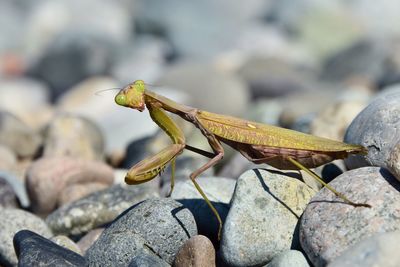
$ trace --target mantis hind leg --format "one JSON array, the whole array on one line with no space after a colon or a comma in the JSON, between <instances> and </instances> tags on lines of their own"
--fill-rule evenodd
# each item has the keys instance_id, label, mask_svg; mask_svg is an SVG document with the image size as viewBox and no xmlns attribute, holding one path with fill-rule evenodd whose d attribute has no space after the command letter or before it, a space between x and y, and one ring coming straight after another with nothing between
<instances>
[{"instance_id":1,"label":"mantis hind leg","mask_svg":"<svg viewBox=\"0 0 400 267\"><path fill-rule=\"evenodd\" d=\"M288 160L293 164L300 169L304 171L310 175L328 189L332 192L337 196L342 199L347 203L356 207L367 207L371 208L371 205L364 203L356 203L350 200L343 194L339 192L332 187L328 184L323 181L319 176L304 166L299 162L290 157L287 157Z\"/></svg>"}]
</instances>

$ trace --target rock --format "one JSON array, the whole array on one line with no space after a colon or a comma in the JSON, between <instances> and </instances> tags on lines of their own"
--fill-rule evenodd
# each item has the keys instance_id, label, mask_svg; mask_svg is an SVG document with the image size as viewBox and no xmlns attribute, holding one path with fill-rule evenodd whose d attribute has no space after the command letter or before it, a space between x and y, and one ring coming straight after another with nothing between
<instances>
[{"instance_id":1,"label":"rock","mask_svg":"<svg viewBox=\"0 0 400 267\"><path fill-rule=\"evenodd\" d=\"M113 182L113 170L107 165L101 162L83 160L67 157L53 157L51 158L43 158L36 161L29 168L26 175L26 185L28 193L32 203L32 210L37 213L48 214L56 208L63 191L71 185L80 184L103 183L110 186Z\"/></svg>"},{"instance_id":2,"label":"rock","mask_svg":"<svg viewBox=\"0 0 400 267\"><path fill-rule=\"evenodd\" d=\"M270 171L262 169L254 169L246 172L239 177L231 203L231 207L225 222L222 235L221 246L221 254L224 261L231 266L252 266L265 264L278 254L293 247L298 247L297 234L296 228L299 218L312 196L316 193L303 183L279 171Z\"/></svg>"},{"instance_id":3,"label":"rock","mask_svg":"<svg viewBox=\"0 0 400 267\"><path fill-rule=\"evenodd\" d=\"M53 119L48 126L44 134L45 138L43 152L43 157L59 157L66 156L90 160L102 160L104 156L104 139L100 130L95 123L83 117L69 114L62 114Z\"/></svg>"},{"instance_id":4,"label":"rock","mask_svg":"<svg viewBox=\"0 0 400 267\"><path fill-rule=\"evenodd\" d=\"M239 75L245 79L250 85L253 97L257 99L262 97L266 98L271 97L278 97L287 95L294 92L302 92L310 89L310 79L316 74L309 70L308 71L301 67L277 58L254 56L248 59L243 65L239 71Z\"/></svg>"},{"instance_id":5,"label":"rock","mask_svg":"<svg viewBox=\"0 0 400 267\"><path fill-rule=\"evenodd\" d=\"M72 251L62 247L42 236L28 230L22 230L17 233L14 238L14 242L15 250L19 260L18 265L19 266L87 266L86 260L78 254Z\"/></svg>"},{"instance_id":6,"label":"rock","mask_svg":"<svg viewBox=\"0 0 400 267\"><path fill-rule=\"evenodd\" d=\"M400 140L400 122L399 118L400 110L400 90L396 93L379 96L366 107L353 121L347 130L344 141L348 143L360 144L368 149L368 155L352 155L345 160L346 165L350 169L368 165L377 166L388 168L388 161L392 158L396 158L396 145Z\"/></svg>"},{"instance_id":7,"label":"rock","mask_svg":"<svg viewBox=\"0 0 400 267\"><path fill-rule=\"evenodd\" d=\"M12 114L4 111L0 112L0 144L9 147L13 151L20 157L32 157L37 151L42 142L41 138L38 134Z\"/></svg>"},{"instance_id":8,"label":"rock","mask_svg":"<svg viewBox=\"0 0 400 267\"><path fill-rule=\"evenodd\" d=\"M0 171L0 178L8 183L12 188L14 193L18 199L19 203L22 207L27 208L30 206L30 202L24 183L13 173L4 171Z\"/></svg>"},{"instance_id":9,"label":"rock","mask_svg":"<svg viewBox=\"0 0 400 267\"><path fill-rule=\"evenodd\" d=\"M49 88L44 84L36 80L23 77L25 78L0 79L0 105L3 111L7 111L19 118L31 128L37 130L41 128L52 116L53 112L49 102ZM24 104L15 104L17 103L21 103L22 100Z\"/></svg>"},{"instance_id":10,"label":"rock","mask_svg":"<svg viewBox=\"0 0 400 267\"><path fill-rule=\"evenodd\" d=\"M189 94L191 102L181 104L189 105L204 110L221 114L236 115L241 115L247 110L250 97L244 81L237 77L220 71L213 66L205 64L182 63L167 69L163 76L156 82L168 86L179 89ZM225 97L229 94L229 98Z\"/></svg>"},{"instance_id":11,"label":"rock","mask_svg":"<svg viewBox=\"0 0 400 267\"><path fill-rule=\"evenodd\" d=\"M75 235L79 235L87 232L95 228L108 223L115 219L118 215L131 206L146 199L158 196L158 193L154 191L151 183L146 183L146 184L124 187L120 185L116 185L102 191L94 193L76 201L61 207L49 215L46 220L46 221L55 234Z\"/></svg>"},{"instance_id":12,"label":"rock","mask_svg":"<svg viewBox=\"0 0 400 267\"><path fill-rule=\"evenodd\" d=\"M400 206L400 197L398 193L400 186L399 182L385 169L376 167L366 167L346 172L339 176L329 184L352 201L359 203L369 203L373 208L359 207L355 207L345 203L339 198L325 188L318 192L307 207L302 217L300 228L300 239L302 247L311 261L316 266L324 266L332 261L344 251L352 245L373 234L398 230L399 226L400 215L397 216Z\"/></svg>"},{"instance_id":13,"label":"rock","mask_svg":"<svg viewBox=\"0 0 400 267\"><path fill-rule=\"evenodd\" d=\"M11 185L6 180L1 177L1 172L0 175L0 208L18 208L18 204L16 195Z\"/></svg>"},{"instance_id":14,"label":"rock","mask_svg":"<svg viewBox=\"0 0 400 267\"><path fill-rule=\"evenodd\" d=\"M288 250L279 254L273 258L271 262L270 262L264 267L308 267L310 266L307 261L307 260L303 254L299 251L295 250Z\"/></svg>"},{"instance_id":15,"label":"rock","mask_svg":"<svg viewBox=\"0 0 400 267\"><path fill-rule=\"evenodd\" d=\"M149 199L134 206L127 210L107 228L91 248L87 251L86 256L91 265L96 266L126 266L134 257L143 253L157 255L171 265L180 247L192 236L197 234L196 224L191 213L175 200L169 199Z\"/></svg>"},{"instance_id":16,"label":"rock","mask_svg":"<svg viewBox=\"0 0 400 267\"><path fill-rule=\"evenodd\" d=\"M171 266L163 260L154 254L146 253L143 251L145 253L139 254L133 258L131 262L129 263L128 267L167 267Z\"/></svg>"},{"instance_id":17,"label":"rock","mask_svg":"<svg viewBox=\"0 0 400 267\"><path fill-rule=\"evenodd\" d=\"M327 266L332 267L357 267L376 266L395 267L400 265L400 257L397 251L397 245L400 239L400 232L388 232L386 233L379 233L363 240L350 247L345 251L331 263Z\"/></svg>"},{"instance_id":18,"label":"rock","mask_svg":"<svg viewBox=\"0 0 400 267\"><path fill-rule=\"evenodd\" d=\"M79 240L77 244L84 255L88 249L93 245L93 243L97 240L104 230L104 228L97 228L90 231Z\"/></svg>"},{"instance_id":19,"label":"rock","mask_svg":"<svg viewBox=\"0 0 400 267\"><path fill-rule=\"evenodd\" d=\"M400 139L399 141L393 148L386 163L387 167L392 174L399 180L400 180Z\"/></svg>"},{"instance_id":20,"label":"rock","mask_svg":"<svg viewBox=\"0 0 400 267\"><path fill-rule=\"evenodd\" d=\"M80 199L91 194L92 193L103 190L109 187L110 185L102 183L98 183L92 182L94 183L84 184L74 184L67 187L62 191L58 199L57 206L60 207L66 204L68 204Z\"/></svg>"},{"instance_id":21,"label":"rock","mask_svg":"<svg viewBox=\"0 0 400 267\"><path fill-rule=\"evenodd\" d=\"M196 235L187 240L183 246L179 250L176 256L174 263L174 267L196 267L207 266L211 267L216 266L215 259L215 250L211 241L207 237L200 235Z\"/></svg>"},{"instance_id":22,"label":"rock","mask_svg":"<svg viewBox=\"0 0 400 267\"><path fill-rule=\"evenodd\" d=\"M248 111L246 116L244 117L250 120L270 125L278 125L280 115L283 110L281 103L277 100L264 99L260 99L252 104L249 111Z\"/></svg>"},{"instance_id":23,"label":"rock","mask_svg":"<svg viewBox=\"0 0 400 267\"><path fill-rule=\"evenodd\" d=\"M177 183L172 193L171 197L181 203L192 212L195 218L198 228L199 233L202 234L215 241L218 235L218 230L219 224L214 214L200 194L194 186L193 182L189 178L185 181L181 181ZM223 222L224 221L229 211L229 205L235 186L235 180L222 177L205 177L201 176L195 180L199 185L217 210Z\"/></svg>"},{"instance_id":24,"label":"rock","mask_svg":"<svg viewBox=\"0 0 400 267\"><path fill-rule=\"evenodd\" d=\"M62 247L72 251L80 255L83 255L82 251L80 249L77 244L70 239L66 236L62 235L57 235L59 236L55 236L50 239L52 241L58 245Z\"/></svg>"},{"instance_id":25,"label":"rock","mask_svg":"<svg viewBox=\"0 0 400 267\"><path fill-rule=\"evenodd\" d=\"M17 258L14 250L13 243L13 238L16 233L21 230L26 229L31 230L40 234L46 237L52 236L51 231L42 219L28 212L22 210L16 209L4 209L0 208L0 264L7 266L17 266Z\"/></svg>"},{"instance_id":26,"label":"rock","mask_svg":"<svg viewBox=\"0 0 400 267\"><path fill-rule=\"evenodd\" d=\"M17 162L17 158L15 153L10 148L5 145L1 145L0 143L0 171L9 171L11 170L16 166Z\"/></svg>"},{"instance_id":27,"label":"rock","mask_svg":"<svg viewBox=\"0 0 400 267\"><path fill-rule=\"evenodd\" d=\"M321 112L320 112L312 122L311 125L310 134L318 136L323 137L334 140L341 141L343 140L346 130L352 121L361 111L366 105L365 103L357 101L344 101L342 102L335 102L329 105Z\"/></svg>"}]
</instances>

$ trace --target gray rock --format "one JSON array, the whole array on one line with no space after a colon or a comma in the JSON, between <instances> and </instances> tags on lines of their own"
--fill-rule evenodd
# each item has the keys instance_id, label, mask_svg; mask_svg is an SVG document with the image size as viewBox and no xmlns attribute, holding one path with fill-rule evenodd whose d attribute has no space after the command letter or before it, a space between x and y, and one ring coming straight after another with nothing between
<instances>
[{"instance_id":1,"label":"gray rock","mask_svg":"<svg viewBox=\"0 0 400 267\"><path fill-rule=\"evenodd\" d=\"M84 255L83 254L80 248L76 243L66 236L62 235L56 235L58 236L53 236L50 240L58 245L74 252L80 255Z\"/></svg>"},{"instance_id":2,"label":"gray rock","mask_svg":"<svg viewBox=\"0 0 400 267\"><path fill-rule=\"evenodd\" d=\"M345 251L331 263L327 266L332 267L395 267L400 265L400 256L397 250L397 246L400 240L400 232L389 232L387 233L379 233L363 240L350 247Z\"/></svg>"},{"instance_id":3,"label":"gray rock","mask_svg":"<svg viewBox=\"0 0 400 267\"><path fill-rule=\"evenodd\" d=\"M4 171L0 171L0 175L1 179L5 180L13 189L13 191L16 195L19 201L19 203L22 207L26 208L30 206L30 200L24 184L14 173Z\"/></svg>"},{"instance_id":4,"label":"gray rock","mask_svg":"<svg viewBox=\"0 0 400 267\"><path fill-rule=\"evenodd\" d=\"M46 237L52 236L52 233L44 221L35 215L25 211L17 209L4 209L0 208L0 264L7 266L15 266L17 263L17 258L14 250L13 243L13 238L16 233L21 230L26 229L33 231Z\"/></svg>"},{"instance_id":5,"label":"gray rock","mask_svg":"<svg viewBox=\"0 0 400 267\"><path fill-rule=\"evenodd\" d=\"M303 214L300 227L300 239L302 247L311 261L316 266L324 266L332 261L350 246L375 233L379 233L400 230L399 226L400 216L397 216L400 205L400 197L398 193L400 186L399 182L386 169L375 167L366 167L345 172L330 183L331 186L346 196L352 201L360 203L369 203L373 208L359 207L355 207L345 203L331 192L324 188L313 198Z\"/></svg>"},{"instance_id":6,"label":"gray rock","mask_svg":"<svg viewBox=\"0 0 400 267\"><path fill-rule=\"evenodd\" d=\"M260 99L251 105L250 109L245 117L250 120L270 125L278 125L279 123L279 117L283 109L282 105L281 104L278 100Z\"/></svg>"},{"instance_id":7,"label":"gray rock","mask_svg":"<svg viewBox=\"0 0 400 267\"><path fill-rule=\"evenodd\" d=\"M400 140L400 90L399 92L378 97L367 106L353 121L347 130L344 141L350 143L359 144L365 146L368 150L368 155L364 156L358 155L353 155L344 161L349 169L370 165L388 168L388 162L389 158L396 158L396 155L391 154L396 150L396 145Z\"/></svg>"},{"instance_id":8,"label":"gray rock","mask_svg":"<svg viewBox=\"0 0 400 267\"><path fill-rule=\"evenodd\" d=\"M3 111L0 114L0 144L4 145L8 147L15 152L18 156L23 157L32 157L37 151L42 141L40 135L34 131L24 123L16 117L10 113Z\"/></svg>"},{"instance_id":9,"label":"gray rock","mask_svg":"<svg viewBox=\"0 0 400 267\"><path fill-rule=\"evenodd\" d=\"M66 156L90 160L102 160L104 156L105 141L101 131L95 123L88 119L83 117L70 114L60 114L51 121L44 132L45 138L44 142L43 155L45 157L55 157Z\"/></svg>"},{"instance_id":10,"label":"gray rock","mask_svg":"<svg viewBox=\"0 0 400 267\"><path fill-rule=\"evenodd\" d=\"M105 229L101 236L87 252L86 257L92 266L125 266L136 256L142 254L144 249L148 255L148 253L159 256L168 263L172 264L176 254L185 241L197 234L196 225L192 214L179 203L171 199L151 199L140 203L132 207L118 217L109 227Z\"/></svg>"},{"instance_id":11,"label":"gray rock","mask_svg":"<svg viewBox=\"0 0 400 267\"><path fill-rule=\"evenodd\" d=\"M129 264L128 267L167 267L172 266L157 256L153 254L147 253L143 250L144 253L135 256Z\"/></svg>"},{"instance_id":12,"label":"gray rock","mask_svg":"<svg viewBox=\"0 0 400 267\"><path fill-rule=\"evenodd\" d=\"M271 262L266 265L265 267L309 267L307 260L303 254L299 251L295 250L287 250L274 257Z\"/></svg>"},{"instance_id":13,"label":"gray rock","mask_svg":"<svg viewBox=\"0 0 400 267\"><path fill-rule=\"evenodd\" d=\"M61 207L49 215L46 219L46 221L55 234L75 235L79 235L87 232L95 228L108 223L113 220L126 209L139 202L149 198L158 196L158 192L154 191L154 186L150 183L145 183L145 184L126 187L119 185L112 186L108 189L94 193L88 196Z\"/></svg>"},{"instance_id":14,"label":"gray rock","mask_svg":"<svg viewBox=\"0 0 400 267\"><path fill-rule=\"evenodd\" d=\"M29 230L22 230L17 233L13 239L15 250L19 260L18 262L18 266L61 266L70 267L77 266L75 267L87 266L86 259L74 252L58 245L55 243Z\"/></svg>"},{"instance_id":15,"label":"gray rock","mask_svg":"<svg viewBox=\"0 0 400 267\"><path fill-rule=\"evenodd\" d=\"M189 178L186 181L178 182L175 187L171 197L181 203L192 212L195 218L198 228L199 233L208 237L213 241L217 238L219 224L215 216L212 212L210 208L195 187L193 183ZM229 210L229 205L235 186L235 180L222 177L208 177L200 176L196 181L217 210L223 222L224 222Z\"/></svg>"},{"instance_id":16,"label":"gray rock","mask_svg":"<svg viewBox=\"0 0 400 267\"><path fill-rule=\"evenodd\" d=\"M18 207L17 198L11 185L6 180L1 177L1 172L0 174L0 207L3 208L16 208Z\"/></svg>"},{"instance_id":17,"label":"gray rock","mask_svg":"<svg viewBox=\"0 0 400 267\"><path fill-rule=\"evenodd\" d=\"M265 264L271 260L274 256L292 247L298 246L297 233L296 226L301 215L307 204L315 192L303 183L284 174L278 171L270 171L262 169L254 169L246 172L238 179L234 194L231 203L231 207L224 225L221 243L221 253L225 262L231 266L249 266Z\"/></svg>"},{"instance_id":18,"label":"gray rock","mask_svg":"<svg viewBox=\"0 0 400 267\"><path fill-rule=\"evenodd\" d=\"M217 113L238 116L244 113L247 109L250 96L245 84L243 80L231 74L225 73L211 65L198 63L181 63L169 68L157 82L166 86L179 89L187 93L191 96L192 103L181 103L188 105L204 110Z\"/></svg>"},{"instance_id":19,"label":"gray rock","mask_svg":"<svg viewBox=\"0 0 400 267\"><path fill-rule=\"evenodd\" d=\"M54 210L59 204L63 198L62 192L67 188L76 184L87 185L101 183L107 185L112 185L114 178L114 174L112 168L104 163L99 161L94 161L78 159L71 157L49 157L47 158L42 158L32 163L26 173L26 187L32 203L31 209L37 213L46 215Z\"/></svg>"}]
</instances>

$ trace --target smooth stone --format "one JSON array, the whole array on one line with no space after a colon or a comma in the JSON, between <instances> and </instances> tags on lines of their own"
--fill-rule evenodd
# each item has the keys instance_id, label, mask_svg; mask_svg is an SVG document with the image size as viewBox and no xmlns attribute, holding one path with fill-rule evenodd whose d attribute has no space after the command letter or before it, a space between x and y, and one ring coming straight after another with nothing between
<instances>
[{"instance_id":1,"label":"smooth stone","mask_svg":"<svg viewBox=\"0 0 400 267\"><path fill-rule=\"evenodd\" d=\"M168 263L172 264L176 254L181 246L191 237L197 234L196 224L192 214L181 204L169 198L163 199L149 199L131 207L118 217L110 226L106 228L102 234L92 247L87 251L86 256L91 265L101 264L101 266L125 266L136 256L141 254L142 249L152 254L156 254Z\"/></svg>"},{"instance_id":2,"label":"smooth stone","mask_svg":"<svg viewBox=\"0 0 400 267\"><path fill-rule=\"evenodd\" d=\"M61 114L51 120L44 133L45 138L44 140L43 157L58 157L65 156L90 160L102 160L104 156L105 141L101 131L95 123L84 117L71 114Z\"/></svg>"},{"instance_id":3,"label":"smooth stone","mask_svg":"<svg viewBox=\"0 0 400 267\"><path fill-rule=\"evenodd\" d=\"M275 170L255 169L246 172L239 177L231 202L231 206L223 228L221 244L221 254L224 261L231 266L254 266L268 263L276 255L288 249L298 247L297 227L299 219L309 201L315 192L305 184L298 180L291 177L287 174Z\"/></svg>"},{"instance_id":4,"label":"smooth stone","mask_svg":"<svg viewBox=\"0 0 400 267\"><path fill-rule=\"evenodd\" d=\"M71 203L82 198L91 194L92 193L103 190L109 187L110 187L110 185L102 183L98 183L94 182L95 183L77 184L73 184L65 188L60 194L57 204L58 207Z\"/></svg>"},{"instance_id":5,"label":"smooth stone","mask_svg":"<svg viewBox=\"0 0 400 267\"><path fill-rule=\"evenodd\" d=\"M214 247L211 241L206 237L202 235L196 235L187 240L183 246L179 250L176 256L173 266L176 267L200 267L204 266L211 267L216 266L215 259L216 255Z\"/></svg>"},{"instance_id":6,"label":"smooth stone","mask_svg":"<svg viewBox=\"0 0 400 267\"><path fill-rule=\"evenodd\" d=\"M396 232L378 233L361 241L350 247L332 262L327 267L393 267L400 266L400 256L398 253L397 246L400 240L400 232Z\"/></svg>"},{"instance_id":7,"label":"smooth stone","mask_svg":"<svg viewBox=\"0 0 400 267\"><path fill-rule=\"evenodd\" d=\"M259 100L258 100L250 106L250 109L245 116L245 118L254 121L265 124L272 125L278 125L279 123L279 117L283 110L283 108L281 104L278 100L261 99Z\"/></svg>"},{"instance_id":8,"label":"smooth stone","mask_svg":"<svg viewBox=\"0 0 400 267\"><path fill-rule=\"evenodd\" d=\"M129 264L128 267L169 267L172 266L168 264L168 263L157 256L153 254L147 253L144 251L142 252L145 252L136 256L135 256Z\"/></svg>"},{"instance_id":9,"label":"smooth stone","mask_svg":"<svg viewBox=\"0 0 400 267\"><path fill-rule=\"evenodd\" d=\"M174 199L181 203L187 208L189 209L195 218L199 233L206 236L215 242L217 237L219 224L214 214L203 198L197 190L191 180L187 179L186 181L181 181L176 184L171 196ZM199 185L217 210L223 222L224 222L229 210L229 205L235 186L236 181L232 179L221 177L209 177L200 176L196 180ZM167 186L167 187L169 191L169 186Z\"/></svg>"},{"instance_id":10,"label":"smooth stone","mask_svg":"<svg viewBox=\"0 0 400 267\"><path fill-rule=\"evenodd\" d=\"M40 135L19 119L12 114L5 111L1 111L0 114L0 144L4 145L8 147L13 151L20 157L32 157L37 151L42 142L42 139Z\"/></svg>"},{"instance_id":11,"label":"smooth stone","mask_svg":"<svg viewBox=\"0 0 400 267\"><path fill-rule=\"evenodd\" d=\"M19 259L18 266L64 266L68 267L73 266L79 267L87 265L86 259L74 252L56 244L48 239L29 230L22 230L15 235L13 240L16 253Z\"/></svg>"},{"instance_id":12,"label":"smooth stone","mask_svg":"<svg viewBox=\"0 0 400 267\"><path fill-rule=\"evenodd\" d=\"M1 177L1 172L0 175L0 207L3 208L18 208L18 203L16 194L15 194L12 186L6 180Z\"/></svg>"},{"instance_id":13,"label":"smooth stone","mask_svg":"<svg viewBox=\"0 0 400 267\"><path fill-rule=\"evenodd\" d=\"M19 118L25 123L34 129L40 129L52 116L53 112L49 102L49 88L43 83L33 79L27 78L23 77L4 79L0 79L0 105L2 109L9 112ZM22 99L27 100L22 104L16 104L21 102Z\"/></svg>"},{"instance_id":14,"label":"smooth stone","mask_svg":"<svg viewBox=\"0 0 400 267\"><path fill-rule=\"evenodd\" d=\"M400 182L400 139L399 141L393 148L386 163L388 169Z\"/></svg>"},{"instance_id":15,"label":"smooth stone","mask_svg":"<svg viewBox=\"0 0 400 267\"><path fill-rule=\"evenodd\" d=\"M51 238L50 239L50 240L58 245L74 252L80 255L84 255L83 254L79 247L76 243L66 236L62 235L58 235Z\"/></svg>"},{"instance_id":16,"label":"smooth stone","mask_svg":"<svg viewBox=\"0 0 400 267\"><path fill-rule=\"evenodd\" d=\"M344 136L348 126L349 126L355 117L365 108L366 104L365 102L355 101L344 101L340 102L335 102L329 105L316 116L312 122L310 128L310 134L330 139L339 141L343 141Z\"/></svg>"},{"instance_id":17,"label":"smooth stone","mask_svg":"<svg viewBox=\"0 0 400 267\"><path fill-rule=\"evenodd\" d=\"M396 145L400 140L400 122L399 118L400 110L400 90L396 93L379 96L368 105L353 121L348 128L344 140L347 143L361 144L368 149L368 155L352 155L345 160L346 166L350 169L370 165L388 168L388 162L390 158L396 158L397 156L393 154L396 150Z\"/></svg>"},{"instance_id":18,"label":"smooth stone","mask_svg":"<svg viewBox=\"0 0 400 267\"><path fill-rule=\"evenodd\" d=\"M369 203L373 208L361 207L355 207L345 203L331 192L325 188L318 192L307 207L302 217L300 227L300 237L301 245L311 261L315 266L325 266L332 261L344 251L352 245L373 234L398 230L400 229L400 216L399 212L400 208L400 198L399 193L400 187L399 183L386 169L375 167L365 167L346 172L339 176L328 184L343 194L352 201L359 203Z\"/></svg>"},{"instance_id":19,"label":"smooth stone","mask_svg":"<svg viewBox=\"0 0 400 267\"><path fill-rule=\"evenodd\" d=\"M9 171L13 169L17 163L17 157L15 153L10 148L5 145L1 145L0 143L0 171Z\"/></svg>"},{"instance_id":20,"label":"smooth stone","mask_svg":"<svg viewBox=\"0 0 400 267\"><path fill-rule=\"evenodd\" d=\"M90 231L80 239L77 243L78 246L84 255L86 252L100 236L104 230L104 228L97 228Z\"/></svg>"},{"instance_id":21,"label":"smooth stone","mask_svg":"<svg viewBox=\"0 0 400 267\"><path fill-rule=\"evenodd\" d=\"M308 267L310 266L307 261L307 260L303 254L299 251L295 250L288 250L279 254L273 258L271 262L264 266L267 267Z\"/></svg>"},{"instance_id":22,"label":"smooth stone","mask_svg":"<svg viewBox=\"0 0 400 267\"><path fill-rule=\"evenodd\" d=\"M0 264L6 266L17 266L17 258L14 250L13 243L13 238L16 233L21 230L26 229L31 230L40 234L46 237L52 236L52 233L44 221L35 215L31 213L18 209L4 209L0 208Z\"/></svg>"},{"instance_id":23,"label":"smooth stone","mask_svg":"<svg viewBox=\"0 0 400 267\"><path fill-rule=\"evenodd\" d=\"M302 92L310 89L310 80L317 74L300 66L296 66L291 62L287 62L283 59L272 57L266 57L254 56L247 59L245 63L241 67L237 73L246 80L250 85L252 95L255 99L265 97L263 98L279 97L287 95L294 92Z\"/></svg>"},{"instance_id":24,"label":"smooth stone","mask_svg":"<svg viewBox=\"0 0 400 267\"><path fill-rule=\"evenodd\" d=\"M146 184L124 187L120 185L115 185L102 191L97 192L66 205L62 206L49 215L46 219L46 222L55 234L76 235L84 234L97 227L101 226L110 222L125 210L137 203L146 199L158 196L158 192L154 191L154 186L150 183L146 183Z\"/></svg>"},{"instance_id":25,"label":"smooth stone","mask_svg":"<svg viewBox=\"0 0 400 267\"><path fill-rule=\"evenodd\" d=\"M199 109L217 113L238 116L244 113L248 108L250 97L248 90L244 81L238 77L219 70L214 66L203 63L180 63L173 66L166 70L157 82L166 86L178 89L189 94L191 102L181 103L187 105L192 106ZM229 95L229 98L225 97Z\"/></svg>"},{"instance_id":26,"label":"smooth stone","mask_svg":"<svg viewBox=\"0 0 400 267\"><path fill-rule=\"evenodd\" d=\"M84 160L68 157L52 157L50 158L42 158L32 163L32 164L27 171L26 178L26 187L32 204L31 207L35 213L46 214L50 213L56 208L60 198L64 189L71 185L77 184L96 183L103 183L110 186L114 180L112 168L102 162Z\"/></svg>"},{"instance_id":27,"label":"smooth stone","mask_svg":"<svg viewBox=\"0 0 400 267\"><path fill-rule=\"evenodd\" d=\"M15 173L11 172L4 171L0 171L0 177L1 179L6 181L12 188L15 195L17 196L20 206L24 208L28 208L30 205L30 200L23 181L21 180L23 179L19 179Z\"/></svg>"}]
</instances>

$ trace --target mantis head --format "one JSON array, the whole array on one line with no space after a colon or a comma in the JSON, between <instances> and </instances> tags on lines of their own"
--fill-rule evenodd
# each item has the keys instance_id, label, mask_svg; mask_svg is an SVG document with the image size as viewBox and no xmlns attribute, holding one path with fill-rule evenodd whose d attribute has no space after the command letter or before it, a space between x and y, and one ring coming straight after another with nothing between
<instances>
[{"instance_id":1,"label":"mantis head","mask_svg":"<svg viewBox=\"0 0 400 267\"><path fill-rule=\"evenodd\" d=\"M115 102L119 105L126 107L128 107L142 111L145 109L145 103L144 99L145 85L144 81L140 80L137 80L132 83L128 85L119 92L115 97Z\"/></svg>"}]
</instances>

